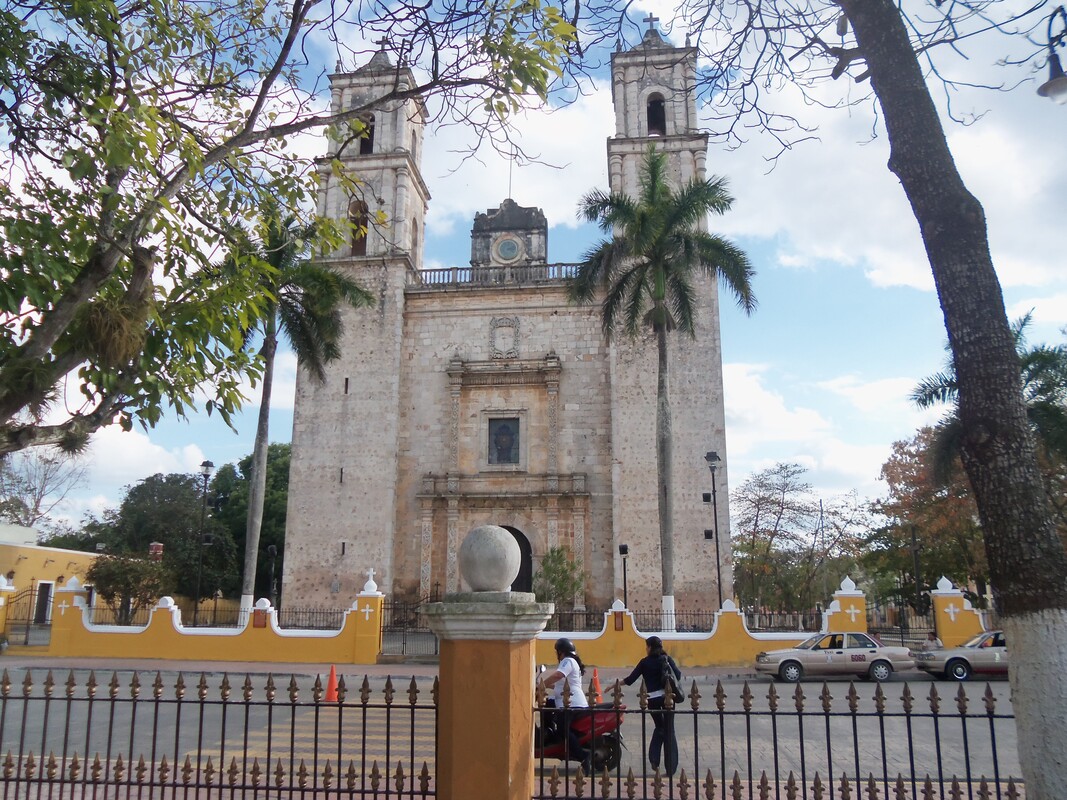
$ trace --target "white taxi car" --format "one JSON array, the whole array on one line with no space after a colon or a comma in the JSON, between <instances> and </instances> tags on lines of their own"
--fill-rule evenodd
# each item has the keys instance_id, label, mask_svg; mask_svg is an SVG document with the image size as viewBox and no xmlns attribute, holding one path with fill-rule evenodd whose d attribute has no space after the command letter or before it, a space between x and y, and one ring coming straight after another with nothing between
<instances>
[{"instance_id":1,"label":"white taxi car","mask_svg":"<svg viewBox=\"0 0 1067 800\"><path fill-rule=\"evenodd\" d=\"M854 631L854 633L819 633L792 648L758 653L754 667L758 672L770 674L786 682L797 682L806 675L819 676L852 675L879 681L889 680L895 670L914 668L915 662L907 647L886 646L869 634Z\"/></svg>"}]
</instances>

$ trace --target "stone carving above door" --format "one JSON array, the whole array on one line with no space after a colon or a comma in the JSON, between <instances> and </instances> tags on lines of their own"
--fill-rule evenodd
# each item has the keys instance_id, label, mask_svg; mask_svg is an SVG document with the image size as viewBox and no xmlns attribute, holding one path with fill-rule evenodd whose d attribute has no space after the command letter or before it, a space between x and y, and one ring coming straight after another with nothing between
<instances>
[{"instance_id":1,"label":"stone carving above door","mask_svg":"<svg viewBox=\"0 0 1067 800\"><path fill-rule=\"evenodd\" d=\"M490 355L492 359L513 359L518 358L519 321L517 317L495 317L491 320L490 343Z\"/></svg>"}]
</instances>

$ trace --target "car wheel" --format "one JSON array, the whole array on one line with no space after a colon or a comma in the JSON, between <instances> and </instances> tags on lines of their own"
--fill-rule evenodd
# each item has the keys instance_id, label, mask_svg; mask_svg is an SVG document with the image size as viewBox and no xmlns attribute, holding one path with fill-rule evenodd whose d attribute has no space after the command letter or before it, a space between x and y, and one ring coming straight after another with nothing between
<instances>
[{"instance_id":1,"label":"car wheel","mask_svg":"<svg viewBox=\"0 0 1067 800\"><path fill-rule=\"evenodd\" d=\"M970 665L965 661L957 659L950 662L946 668L946 675L949 677L958 681L964 681L968 680L972 672Z\"/></svg>"},{"instance_id":2,"label":"car wheel","mask_svg":"<svg viewBox=\"0 0 1067 800\"><path fill-rule=\"evenodd\" d=\"M592 749L592 763L594 771L598 774L606 770L611 773L617 768L621 759L621 748L619 740L611 735L602 735L594 741Z\"/></svg>"},{"instance_id":3,"label":"car wheel","mask_svg":"<svg viewBox=\"0 0 1067 800\"><path fill-rule=\"evenodd\" d=\"M870 678L878 682L888 681L891 677L893 672L892 666L887 661L875 661L870 667L868 674Z\"/></svg>"},{"instance_id":4,"label":"car wheel","mask_svg":"<svg viewBox=\"0 0 1067 800\"><path fill-rule=\"evenodd\" d=\"M803 678L804 672L802 665L794 661L787 661L780 666L778 673L779 678L786 682L793 683L797 683Z\"/></svg>"}]
</instances>

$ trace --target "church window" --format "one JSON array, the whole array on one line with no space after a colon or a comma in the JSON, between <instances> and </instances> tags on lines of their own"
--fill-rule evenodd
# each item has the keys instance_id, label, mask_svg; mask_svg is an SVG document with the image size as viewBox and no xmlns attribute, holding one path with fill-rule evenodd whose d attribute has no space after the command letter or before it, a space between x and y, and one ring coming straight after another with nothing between
<instances>
[{"instance_id":1,"label":"church window","mask_svg":"<svg viewBox=\"0 0 1067 800\"><path fill-rule=\"evenodd\" d=\"M339 473L339 483L343 483L344 479L344 469L345 468L341 467Z\"/></svg>"},{"instance_id":2,"label":"church window","mask_svg":"<svg viewBox=\"0 0 1067 800\"><path fill-rule=\"evenodd\" d=\"M666 135L665 103L662 95L655 93L649 96L647 102L647 136L662 136Z\"/></svg>"},{"instance_id":3,"label":"church window","mask_svg":"<svg viewBox=\"0 0 1067 800\"><path fill-rule=\"evenodd\" d=\"M493 418L488 420L488 464L493 465L519 464L520 432L519 418Z\"/></svg>"},{"instance_id":4,"label":"church window","mask_svg":"<svg viewBox=\"0 0 1067 800\"><path fill-rule=\"evenodd\" d=\"M349 379L347 376L344 380L344 393L346 396L349 392Z\"/></svg>"},{"instance_id":5,"label":"church window","mask_svg":"<svg viewBox=\"0 0 1067 800\"><path fill-rule=\"evenodd\" d=\"M361 200L354 199L349 203L348 218L353 227L352 232L352 247L351 256L363 256L367 254L367 244L369 217L367 204Z\"/></svg>"},{"instance_id":6,"label":"church window","mask_svg":"<svg viewBox=\"0 0 1067 800\"><path fill-rule=\"evenodd\" d=\"M364 134L360 140L360 144L359 155L368 155L374 153L375 120L373 114L361 119L366 127Z\"/></svg>"}]
</instances>

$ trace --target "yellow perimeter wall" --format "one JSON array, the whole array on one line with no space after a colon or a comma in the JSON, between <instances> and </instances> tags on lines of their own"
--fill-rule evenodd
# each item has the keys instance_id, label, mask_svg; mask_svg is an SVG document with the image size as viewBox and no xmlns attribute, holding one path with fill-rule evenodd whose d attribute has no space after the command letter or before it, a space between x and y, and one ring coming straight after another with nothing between
<instances>
[{"instance_id":1,"label":"yellow perimeter wall","mask_svg":"<svg viewBox=\"0 0 1067 800\"><path fill-rule=\"evenodd\" d=\"M759 652L792 647L810 636L811 632L752 632L747 629L743 614L730 599L716 615L712 631L708 633L684 633L660 634L669 653L681 666L692 667L751 665ZM636 628L633 615L618 603L615 609L607 614L604 630L598 633L582 633L566 634L575 644L584 663L607 667L625 667L635 665L645 654L644 640L651 633L641 633ZM823 617L822 630L827 631L866 631L866 606L865 597L847 577ZM536 643L536 657L539 663L555 663L554 643L559 633L544 633Z\"/></svg>"},{"instance_id":2,"label":"yellow perimeter wall","mask_svg":"<svg viewBox=\"0 0 1067 800\"><path fill-rule=\"evenodd\" d=\"M84 609L85 591L75 577L54 591L51 642L47 648L33 648L34 652L60 657L153 658L173 660L375 664L381 651L383 596L375 591L359 594L340 631L281 631L276 624L276 613L266 600L260 600L247 628L186 628L181 624L182 612L170 597L160 601L147 628L89 625ZM662 634L666 648L682 667L750 665L760 651L791 647L811 634L802 632L750 632L741 613L729 599L716 617L712 632ZM644 634L636 629L633 614L619 604L606 614L603 631L591 633L544 632L535 643L535 658L538 663L555 664L554 642L560 635L573 639L585 664L603 667L631 667L645 655ZM982 617L944 578L933 596L938 634L949 648L984 630ZM823 616L823 632L866 631L866 600L847 578ZM0 587L0 625L15 589L8 584Z\"/></svg>"},{"instance_id":3,"label":"yellow perimeter wall","mask_svg":"<svg viewBox=\"0 0 1067 800\"><path fill-rule=\"evenodd\" d=\"M260 600L246 628L186 628L181 624L182 613L171 598L162 598L145 628L90 625L85 616L85 592L75 580L56 590L53 609L51 639L46 655L61 657L151 658L173 660L364 664L374 664L381 649L381 617L384 597L380 594L361 594L346 615L341 631L292 631L278 629L275 612L266 600Z\"/></svg>"}]
</instances>

